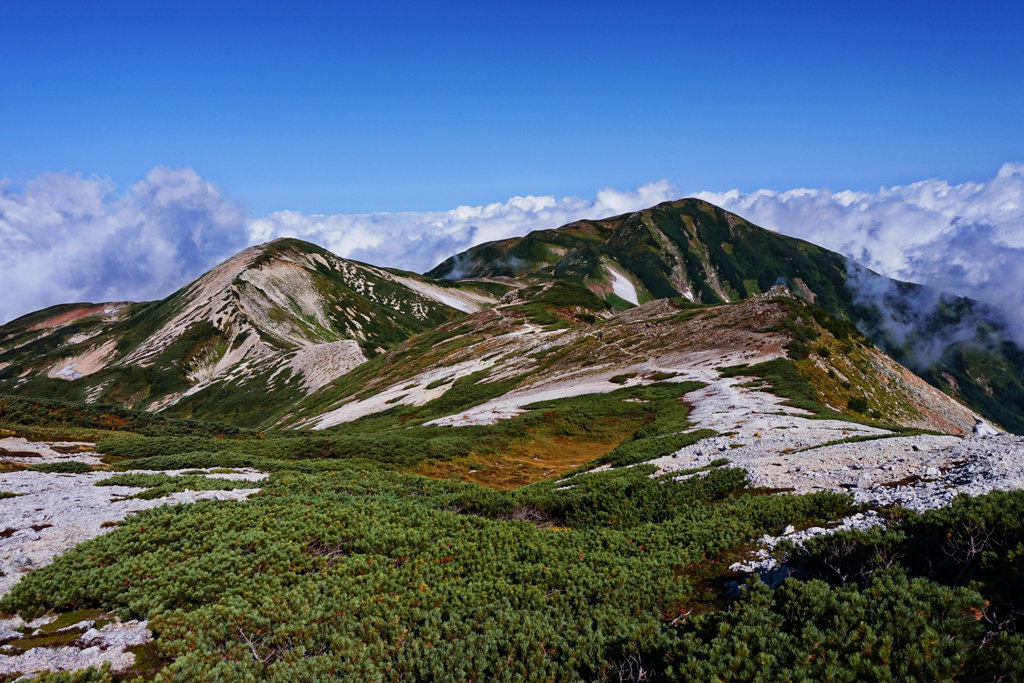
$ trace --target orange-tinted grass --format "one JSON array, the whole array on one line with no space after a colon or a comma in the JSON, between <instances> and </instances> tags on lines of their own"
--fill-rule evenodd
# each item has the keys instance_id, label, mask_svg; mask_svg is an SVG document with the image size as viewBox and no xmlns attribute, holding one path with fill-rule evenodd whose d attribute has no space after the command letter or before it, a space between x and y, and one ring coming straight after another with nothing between
<instances>
[{"instance_id":1,"label":"orange-tinted grass","mask_svg":"<svg viewBox=\"0 0 1024 683\"><path fill-rule=\"evenodd\" d=\"M599 441L557 437L540 439L524 443L510 445L505 452L485 455L474 455L443 462L424 463L413 469L414 473L433 478L456 479L475 483L495 489L512 489L540 481L554 479L582 465L597 459L621 443L623 437Z\"/></svg>"}]
</instances>

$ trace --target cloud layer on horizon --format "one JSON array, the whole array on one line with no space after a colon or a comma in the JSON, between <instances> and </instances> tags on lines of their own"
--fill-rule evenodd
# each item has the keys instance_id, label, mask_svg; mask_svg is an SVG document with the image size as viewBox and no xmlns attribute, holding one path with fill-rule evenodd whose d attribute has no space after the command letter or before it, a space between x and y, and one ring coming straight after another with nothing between
<instances>
[{"instance_id":1,"label":"cloud layer on horizon","mask_svg":"<svg viewBox=\"0 0 1024 683\"><path fill-rule=\"evenodd\" d=\"M448 211L362 214L306 215L293 211L280 211L249 223L250 240L257 244L278 237L295 237L316 243L343 257L418 272L425 272L458 252L484 242L524 235L533 230L555 228L583 218L602 218L638 210L677 197L677 190L667 180L647 184L631 192L603 188L591 201L570 197L555 200L553 196L517 196L503 203L494 203L484 206L461 206Z\"/></svg>"},{"instance_id":2,"label":"cloud layer on horizon","mask_svg":"<svg viewBox=\"0 0 1024 683\"><path fill-rule=\"evenodd\" d=\"M158 167L142 181L121 192L111 180L65 173L46 173L20 184L0 180L0 323L45 306L72 301L148 300L165 296L245 246L288 235L312 241L344 257L422 272L457 252L486 241L522 235L536 229L553 228L581 218L600 218L643 208L680 196L668 180L647 184L634 191L602 190L592 199L527 196L489 205L432 212L316 215L285 210L250 220L236 202L191 170ZM1002 306L1020 328L1024 320L1024 164L1006 164L989 180L953 185L936 179L864 193L809 189L694 194L778 232L800 237L845 254L886 275L930 285Z\"/></svg>"},{"instance_id":3,"label":"cloud layer on horizon","mask_svg":"<svg viewBox=\"0 0 1024 683\"><path fill-rule=\"evenodd\" d=\"M119 192L111 180L66 173L45 173L18 185L7 179L0 182L0 323L53 304L86 301L99 302L129 300L141 301L163 297L219 262L222 258L247 246L246 217L240 205L190 169L155 168L127 191Z\"/></svg>"},{"instance_id":4,"label":"cloud layer on horizon","mask_svg":"<svg viewBox=\"0 0 1024 683\"><path fill-rule=\"evenodd\" d=\"M1006 163L992 179L954 185L935 179L863 193L805 189L776 192L763 190L756 192L698 193L694 195L740 215L754 223L790 236L798 237L843 254L866 266L889 277L921 284L993 304L1007 313L1020 343L1024 338L1024 163Z\"/></svg>"}]
</instances>

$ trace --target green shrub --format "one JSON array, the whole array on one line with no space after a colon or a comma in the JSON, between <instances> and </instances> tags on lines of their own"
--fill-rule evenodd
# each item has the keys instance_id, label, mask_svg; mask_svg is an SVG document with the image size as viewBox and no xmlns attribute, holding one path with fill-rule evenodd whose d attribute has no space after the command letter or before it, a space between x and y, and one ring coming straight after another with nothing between
<instances>
[{"instance_id":1,"label":"green shrub","mask_svg":"<svg viewBox=\"0 0 1024 683\"><path fill-rule=\"evenodd\" d=\"M861 396L853 397L848 400L847 406L851 411L863 414L868 411L868 402L866 398Z\"/></svg>"},{"instance_id":2,"label":"green shrub","mask_svg":"<svg viewBox=\"0 0 1024 683\"><path fill-rule=\"evenodd\" d=\"M985 603L977 593L966 589L948 589L920 579L910 579L899 570L879 574L863 589L851 586L834 590L822 582L787 582L776 593L756 582L730 612L699 617L667 654L672 661L666 672L668 680L791 681L830 680L855 681L927 680L955 680L967 670L983 631L975 616Z\"/></svg>"},{"instance_id":3,"label":"green shrub","mask_svg":"<svg viewBox=\"0 0 1024 683\"><path fill-rule=\"evenodd\" d=\"M626 466L659 458L673 453L704 438L708 438L717 434L714 430L702 429L693 432L660 436L651 436L638 438L625 442L618 446L601 458L600 462L611 464L618 467Z\"/></svg>"},{"instance_id":4,"label":"green shrub","mask_svg":"<svg viewBox=\"0 0 1024 683\"><path fill-rule=\"evenodd\" d=\"M862 532L841 532L812 539L802 548L791 547L782 551L782 559L795 568L800 576L822 580L834 585L865 586L896 565L911 576L951 588L969 588L979 594L984 604L973 613L972 619L985 626L984 644L971 666L970 680L1013 680L1021 670L1021 659L1012 653L1024 653L1024 644L1019 635L1024 624L1024 597L1018 587L1024 582L1024 491L996 492L974 498L958 495L951 506L918 514L897 508L887 513L885 527Z\"/></svg>"},{"instance_id":5,"label":"green shrub","mask_svg":"<svg viewBox=\"0 0 1024 683\"><path fill-rule=\"evenodd\" d=\"M78 474L92 471L92 467L85 463L77 461L65 461L61 462L47 463L29 466L28 470L45 473L59 473Z\"/></svg>"},{"instance_id":6,"label":"green shrub","mask_svg":"<svg viewBox=\"0 0 1024 683\"><path fill-rule=\"evenodd\" d=\"M785 345L784 347L787 351L787 355L790 359L797 360L802 360L807 358L810 352L808 346L804 342L794 339Z\"/></svg>"},{"instance_id":7,"label":"green shrub","mask_svg":"<svg viewBox=\"0 0 1024 683\"><path fill-rule=\"evenodd\" d=\"M675 629L664 615L681 614L692 591L680 570L792 520L824 520L850 509L846 496L752 497L742 495L743 472L725 469L682 482L651 479L645 467L576 476L566 484L548 483L514 492L494 492L469 484L355 470L336 475L281 472L265 485L262 497L238 505L167 506L140 512L111 533L86 542L26 577L0 603L0 608L33 615L54 607L63 610L95 605L121 611L124 617L149 617L163 652L173 660L163 676L190 680L263 679L293 680L355 672L364 679L444 677L479 680L514 675L524 679L583 680L612 673L637 643L644 648L673 641ZM572 530L552 531L516 520L548 515L562 519Z\"/></svg>"},{"instance_id":8,"label":"green shrub","mask_svg":"<svg viewBox=\"0 0 1024 683\"><path fill-rule=\"evenodd\" d=\"M163 415L128 409L120 406L81 403L10 396L0 396L0 420L6 424L27 426L44 425L51 427L72 427L91 430L118 432L130 432L152 436L179 435L228 436L243 434L246 430L228 424L191 420L174 419Z\"/></svg>"}]
</instances>

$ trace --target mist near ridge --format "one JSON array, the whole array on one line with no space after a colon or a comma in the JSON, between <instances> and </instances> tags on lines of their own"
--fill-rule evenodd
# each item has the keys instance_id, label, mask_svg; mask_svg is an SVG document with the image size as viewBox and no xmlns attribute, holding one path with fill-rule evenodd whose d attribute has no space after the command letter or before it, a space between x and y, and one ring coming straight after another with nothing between
<instances>
[{"instance_id":1,"label":"mist near ridge","mask_svg":"<svg viewBox=\"0 0 1024 683\"><path fill-rule=\"evenodd\" d=\"M1007 336L1024 347L1024 200L1024 163L1007 163L990 180L953 185L941 180L927 180L909 185L882 188L876 193L833 192L827 189L798 189L785 192L761 191L693 194L763 227L806 240L842 254L863 266L890 278L921 284L936 291L902 289L903 303L895 307L895 291L869 279L852 266L849 281L863 304L882 307L886 330L900 343L910 342L909 330L941 315L948 302L939 292L975 299L999 310L1007 323L997 336ZM966 316L946 331L946 336L928 340L919 338L914 342L922 363L937 358L935 350L975 336L978 325L998 314L991 309Z\"/></svg>"}]
</instances>

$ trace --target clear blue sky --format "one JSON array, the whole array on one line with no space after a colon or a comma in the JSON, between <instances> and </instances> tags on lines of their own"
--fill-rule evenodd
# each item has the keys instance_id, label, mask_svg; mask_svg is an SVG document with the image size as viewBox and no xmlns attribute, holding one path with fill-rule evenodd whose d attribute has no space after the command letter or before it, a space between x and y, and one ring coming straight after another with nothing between
<instances>
[{"instance_id":1,"label":"clear blue sky","mask_svg":"<svg viewBox=\"0 0 1024 683\"><path fill-rule=\"evenodd\" d=\"M41 172L67 170L110 177L122 185L134 184L155 165L190 166L260 215L283 208L312 213L430 210L505 200L516 193L591 196L601 187L630 188L665 177L685 191L809 187L866 190L938 176L956 182L990 177L1005 161L1024 160L1024 3L904 2L871 3L679 2L658 3L490 2L353 3L341 2L11 2L0 4L0 177L25 178Z\"/></svg>"}]
</instances>

